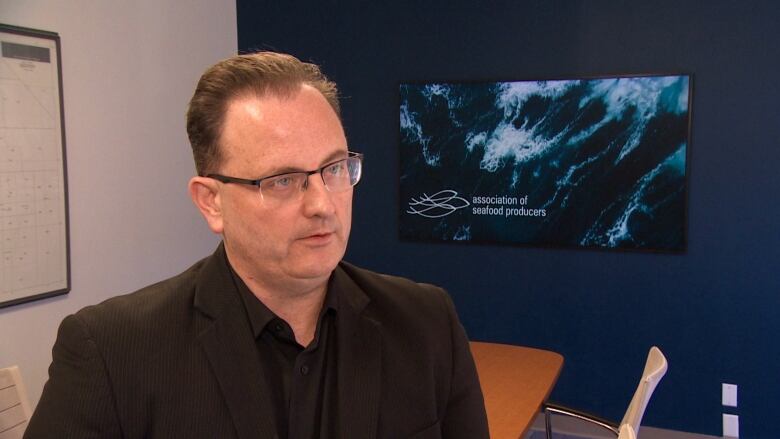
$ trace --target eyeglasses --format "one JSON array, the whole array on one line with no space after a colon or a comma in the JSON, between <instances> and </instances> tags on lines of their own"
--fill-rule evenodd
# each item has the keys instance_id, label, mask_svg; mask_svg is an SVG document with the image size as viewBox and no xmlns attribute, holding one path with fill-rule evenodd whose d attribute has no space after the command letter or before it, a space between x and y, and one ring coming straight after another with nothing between
<instances>
[{"instance_id":1,"label":"eyeglasses","mask_svg":"<svg viewBox=\"0 0 780 439\"><path fill-rule=\"evenodd\" d=\"M360 180L362 173L362 165L363 153L349 152L347 158L328 163L320 168L310 171L293 172L278 174L258 179L245 179L215 174L207 174L206 177L215 179L223 183L233 183L256 186L264 202L278 205L295 200L308 186L309 176L319 174L326 188L331 192L343 192L355 186Z\"/></svg>"}]
</instances>

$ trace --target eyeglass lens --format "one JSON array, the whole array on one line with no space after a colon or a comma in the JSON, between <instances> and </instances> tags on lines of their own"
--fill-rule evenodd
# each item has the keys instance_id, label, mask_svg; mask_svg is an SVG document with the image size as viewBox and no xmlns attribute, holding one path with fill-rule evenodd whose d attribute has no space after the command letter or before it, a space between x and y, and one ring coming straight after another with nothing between
<instances>
[{"instance_id":1,"label":"eyeglass lens","mask_svg":"<svg viewBox=\"0 0 780 439\"><path fill-rule=\"evenodd\" d=\"M316 171L310 173L306 172L289 173L265 179L260 183L260 192L264 199L270 198L278 201L292 198L303 189L307 187L309 176L316 173L320 174L323 182L327 189L332 192L342 192L354 186L360 179L362 171L361 157L355 156L332 163Z\"/></svg>"}]
</instances>

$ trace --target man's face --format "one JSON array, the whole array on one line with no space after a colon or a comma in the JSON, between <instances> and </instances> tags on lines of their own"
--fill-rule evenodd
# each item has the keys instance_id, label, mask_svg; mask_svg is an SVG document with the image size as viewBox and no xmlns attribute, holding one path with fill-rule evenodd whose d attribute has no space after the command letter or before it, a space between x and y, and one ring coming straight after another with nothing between
<instances>
[{"instance_id":1,"label":"man's face","mask_svg":"<svg viewBox=\"0 0 780 439\"><path fill-rule=\"evenodd\" d=\"M328 192L319 174L310 175L305 192L287 202L271 206L260 197L257 187L239 184L218 184L218 197L222 213L222 232L229 261L239 273L269 286L290 287L297 283L304 287L325 281L344 255L351 225L352 189L342 192ZM228 106L220 142L223 160L217 173L247 179L255 179L287 172L310 171L347 156L347 143L340 120L320 92L305 84L293 97L268 96L260 98L250 95L234 99Z\"/></svg>"}]
</instances>

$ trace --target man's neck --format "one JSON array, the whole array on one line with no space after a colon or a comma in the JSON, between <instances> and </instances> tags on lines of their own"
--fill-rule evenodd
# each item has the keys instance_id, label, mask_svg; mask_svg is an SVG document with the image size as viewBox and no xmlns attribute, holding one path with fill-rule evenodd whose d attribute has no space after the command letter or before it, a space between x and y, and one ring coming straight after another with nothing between
<instances>
[{"instance_id":1,"label":"man's neck","mask_svg":"<svg viewBox=\"0 0 780 439\"><path fill-rule=\"evenodd\" d=\"M314 337L318 320L324 303L330 274L317 278L297 278L282 272L276 273L267 273L257 272L251 263L246 264L242 257L232 257L230 249L226 242L225 247L226 258L233 270L241 279L252 294L277 316L287 322L292 329L296 340L301 346L308 346Z\"/></svg>"},{"instance_id":2,"label":"man's neck","mask_svg":"<svg viewBox=\"0 0 780 439\"><path fill-rule=\"evenodd\" d=\"M289 290L271 289L251 277L245 277L237 272L251 292L271 311L289 324L293 331L296 341L302 346L308 346L314 337L319 316L322 309L327 289L327 280L313 288L303 291L299 290L293 291Z\"/></svg>"}]
</instances>

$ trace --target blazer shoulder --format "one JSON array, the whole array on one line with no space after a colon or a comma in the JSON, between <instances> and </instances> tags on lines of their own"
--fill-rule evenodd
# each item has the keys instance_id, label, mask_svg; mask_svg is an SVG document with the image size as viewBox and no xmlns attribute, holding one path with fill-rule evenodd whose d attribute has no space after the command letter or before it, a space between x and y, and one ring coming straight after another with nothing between
<instances>
[{"instance_id":1,"label":"blazer shoulder","mask_svg":"<svg viewBox=\"0 0 780 439\"><path fill-rule=\"evenodd\" d=\"M148 335L164 322L175 324L191 317L194 300L199 274L208 258L198 262L180 274L142 288L134 292L109 298L98 304L87 306L76 312L74 316L93 336L100 337L102 332L107 335L117 332L144 334Z\"/></svg>"},{"instance_id":2,"label":"blazer shoulder","mask_svg":"<svg viewBox=\"0 0 780 439\"><path fill-rule=\"evenodd\" d=\"M457 314L449 294L441 287L426 283L419 283L406 278L370 271L342 261L338 266L354 285L353 289L368 299L367 310L369 315L387 326L405 326L410 329L422 329L435 327L442 328L450 327L454 322L458 321Z\"/></svg>"},{"instance_id":3,"label":"blazer shoulder","mask_svg":"<svg viewBox=\"0 0 780 439\"><path fill-rule=\"evenodd\" d=\"M338 265L363 291L373 299L377 294L382 295L392 292L393 296L408 297L418 299L435 298L440 300L443 297L449 297L443 288L432 284L417 282L407 278L386 274L376 272L359 267L347 262L343 261Z\"/></svg>"}]
</instances>

